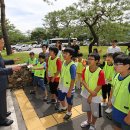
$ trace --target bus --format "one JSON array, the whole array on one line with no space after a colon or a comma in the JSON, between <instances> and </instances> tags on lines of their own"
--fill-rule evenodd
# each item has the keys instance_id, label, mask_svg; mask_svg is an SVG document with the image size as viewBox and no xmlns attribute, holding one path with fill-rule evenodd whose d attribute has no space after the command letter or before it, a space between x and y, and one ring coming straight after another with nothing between
<instances>
[{"instance_id":1,"label":"bus","mask_svg":"<svg viewBox=\"0 0 130 130\"><path fill-rule=\"evenodd\" d=\"M60 41L61 42L63 46L67 46L68 44L73 42L73 40L77 40L77 38L69 38L71 39L67 38L51 38L53 39L49 39L49 45L55 45L57 41Z\"/></svg>"}]
</instances>

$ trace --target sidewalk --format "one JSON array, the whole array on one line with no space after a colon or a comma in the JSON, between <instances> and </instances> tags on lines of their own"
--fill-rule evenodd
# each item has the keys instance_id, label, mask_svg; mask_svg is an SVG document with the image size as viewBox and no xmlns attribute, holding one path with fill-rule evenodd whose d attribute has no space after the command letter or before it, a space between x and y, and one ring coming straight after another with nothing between
<instances>
[{"instance_id":1,"label":"sidewalk","mask_svg":"<svg viewBox=\"0 0 130 130\"><path fill-rule=\"evenodd\" d=\"M7 90L7 105L8 111L11 111L11 114L8 118L13 120L14 122L11 126L5 127L0 127L0 130L26 130L26 125L25 127L24 121L22 117L21 112L19 108L18 104L15 97L14 96L10 91L11 90Z\"/></svg>"}]
</instances>

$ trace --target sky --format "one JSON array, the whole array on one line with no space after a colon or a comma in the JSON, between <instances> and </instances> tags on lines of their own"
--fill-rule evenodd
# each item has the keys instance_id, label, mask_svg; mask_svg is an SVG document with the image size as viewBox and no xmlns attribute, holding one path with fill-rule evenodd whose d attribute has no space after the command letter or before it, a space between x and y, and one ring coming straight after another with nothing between
<instances>
[{"instance_id":1,"label":"sky","mask_svg":"<svg viewBox=\"0 0 130 130\"><path fill-rule=\"evenodd\" d=\"M26 33L29 29L30 31L37 27L42 27L43 20L42 22L42 20L46 14L55 10L59 10L64 8L78 1L79 0L58 0L55 2L53 2L53 5L49 5L41 0L5 0L6 10L6 18L10 20L10 22L16 26L16 28L20 30L24 33ZM52 1L54 0L49 0Z\"/></svg>"}]
</instances>

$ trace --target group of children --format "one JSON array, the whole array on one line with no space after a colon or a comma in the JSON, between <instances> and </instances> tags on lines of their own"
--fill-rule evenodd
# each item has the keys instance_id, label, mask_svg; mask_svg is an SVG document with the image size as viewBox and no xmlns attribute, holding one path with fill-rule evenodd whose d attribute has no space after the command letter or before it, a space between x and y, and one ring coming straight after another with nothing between
<instances>
[{"instance_id":1,"label":"group of children","mask_svg":"<svg viewBox=\"0 0 130 130\"><path fill-rule=\"evenodd\" d=\"M53 46L49 47L49 52L47 52L47 45L43 45L42 48L43 52L39 54L39 58L37 62L34 53L30 53L30 57L28 61L28 65L30 66L33 79L33 83L34 89L30 91L30 94L36 94L36 86L39 86L43 90L44 96L44 101L47 101L47 103L56 104L60 104L57 109L58 112L66 112L66 115L64 116L64 120L67 120L71 118L72 114L73 98L74 98L75 88L76 87L80 89L81 87L82 104L82 108L83 112L87 112L87 119L80 124L82 128L89 126L89 130L96 130L96 125L95 125L97 118L102 117L103 112L101 108L108 103L109 108L106 111L107 113L112 112L112 117L114 124L114 130L130 130L130 56L122 53L110 54L106 54L105 60L103 64L100 63L100 58L99 54L95 52L88 55L88 59L86 60L83 59L83 54L81 53L78 54L77 57L73 58L75 52L74 52L73 48L68 47L63 50L59 51L60 43L57 43L57 46ZM45 84L49 83L50 95L50 100L48 100L48 92Z\"/></svg>"}]
</instances>

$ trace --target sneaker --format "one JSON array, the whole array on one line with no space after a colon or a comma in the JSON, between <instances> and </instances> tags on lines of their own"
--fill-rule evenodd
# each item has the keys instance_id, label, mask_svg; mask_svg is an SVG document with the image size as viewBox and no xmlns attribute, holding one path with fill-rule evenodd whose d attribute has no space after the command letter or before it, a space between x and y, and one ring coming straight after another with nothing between
<instances>
[{"instance_id":1,"label":"sneaker","mask_svg":"<svg viewBox=\"0 0 130 130\"><path fill-rule=\"evenodd\" d=\"M35 94L37 93L33 90L30 90L30 94Z\"/></svg>"},{"instance_id":2,"label":"sneaker","mask_svg":"<svg viewBox=\"0 0 130 130\"><path fill-rule=\"evenodd\" d=\"M60 108L60 103L58 101L55 105L55 110L59 110Z\"/></svg>"},{"instance_id":3,"label":"sneaker","mask_svg":"<svg viewBox=\"0 0 130 130\"><path fill-rule=\"evenodd\" d=\"M112 120L112 115L110 114L106 114L106 117L110 120Z\"/></svg>"},{"instance_id":4,"label":"sneaker","mask_svg":"<svg viewBox=\"0 0 130 130\"><path fill-rule=\"evenodd\" d=\"M95 126L91 125L90 124L89 130L96 130Z\"/></svg>"},{"instance_id":5,"label":"sneaker","mask_svg":"<svg viewBox=\"0 0 130 130\"><path fill-rule=\"evenodd\" d=\"M80 128L84 128L90 125L90 122L89 124L87 119L86 121L83 121L80 126L82 127Z\"/></svg>"},{"instance_id":6,"label":"sneaker","mask_svg":"<svg viewBox=\"0 0 130 130\"><path fill-rule=\"evenodd\" d=\"M56 100L54 99L50 99L52 100L48 100L47 103L48 104L56 104Z\"/></svg>"},{"instance_id":7,"label":"sneaker","mask_svg":"<svg viewBox=\"0 0 130 130\"><path fill-rule=\"evenodd\" d=\"M70 115L66 114L63 119L65 120L69 120L71 118L72 114Z\"/></svg>"},{"instance_id":8,"label":"sneaker","mask_svg":"<svg viewBox=\"0 0 130 130\"><path fill-rule=\"evenodd\" d=\"M112 108L108 107L105 111L105 113L110 114L112 112Z\"/></svg>"},{"instance_id":9,"label":"sneaker","mask_svg":"<svg viewBox=\"0 0 130 130\"><path fill-rule=\"evenodd\" d=\"M102 107L106 107L107 105L107 103L106 102L102 102L101 105Z\"/></svg>"},{"instance_id":10,"label":"sneaker","mask_svg":"<svg viewBox=\"0 0 130 130\"><path fill-rule=\"evenodd\" d=\"M59 108L58 113L63 113L67 111L67 107L66 109L60 109Z\"/></svg>"},{"instance_id":11,"label":"sneaker","mask_svg":"<svg viewBox=\"0 0 130 130\"><path fill-rule=\"evenodd\" d=\"M44 102L48 101L48 99L49 98L45 97L43 99Z\"/></svg>"}]
</instances>

